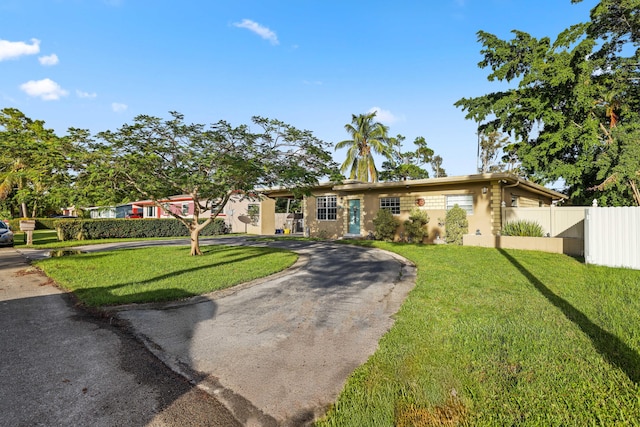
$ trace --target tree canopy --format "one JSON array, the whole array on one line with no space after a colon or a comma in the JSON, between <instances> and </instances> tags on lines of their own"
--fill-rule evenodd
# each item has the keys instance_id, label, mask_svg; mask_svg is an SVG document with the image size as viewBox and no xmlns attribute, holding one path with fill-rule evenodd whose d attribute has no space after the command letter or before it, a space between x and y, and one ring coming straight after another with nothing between
<instances>
[{"instance_id":1,"label":"tree canopy","mask_svg":"<svg viewBox=\"0 0 640 427\"><path fill-rule=\"evenodd\" d=\"M466 117L477 121L481 132L504 131L516 139L508 151L517 157L525 174L536 182L547 183L563 180L574 203L589 203L592 198L598 198L601 205L619 205L640 204L639 182L640 178L640 103L639 90L640 78L639 19L640 0L602 0L592 9L590 22L573 25L561 33L553 40L548 37L538 38L514 29L512 40L502 40L492 34L482 31L478 32L478 39L483 46L481 52L484 57L478 66L491 69L488 79L514 83L512 88L478 97L461 99L454 104L467 112Z\"/></svg>"},{"instance_id":2,"label":"tree canopy","mask_svg":"<svg viewBox=\"0 0 640 427\"><path fill-rule=\"evenodd\" d=\"M20 217L25 217L54 212L59 205L68 199L71 181L70 173L75 155L75 148L70 139L65 137L58 137L53 130L45 128L43 121L30 119L17 109L5 108L0 111L0 202L4 202L5 210L11 211L18 207Z\"/></svg>"},{"instance_id":3,"label":"tree canopy","mask_svg":"<svg viewBox=\"0 0 640 427\"><path fill-rule=\"evenodd\" d=\"M348 148L346 158L339 170L343 173L350 169L349 178L365 182L374 182L378 181L378 174L373 153L378 153L388 158L389 154L388 127L380 123L375 121L376 111L358 115L352 115L352 121L344 126L345 130L351 135L351 139L338 142L335 147L336 150L344 148Z\"/></svg>"},{"instance_id":4,"label":"tree canopy","mask_svg":"<svg viewBox=\"0 0 640 427\"><path fill-rule=\"evenodd\" d=\"M260 188L280 186L301 194L317 183L320 178L334 175L337 168L326 149L327 144L313 136L310 131L304 131L279 121L260 117L253 117L252 122L259 131L253 132L247 124L235 127L223 120L208 127L201 124L186 124L182 114L172 112L169 120L143 115L136 117L133 124L126 124L116 131L103 132L97 135L100 144L118 179L125 181L141 196L150 200L185 224L191 235L191 255L199 255L199 232L221 213L232 195L239 194L245 197L256 197ZM163 199L176 194L188 194L195 203L193 218L184 218L163 205ZM207 217L201 223L203 213Z\"/></svg>"},{"instance_id":5,"label":"tree canopy","mask_svg":"<svg viewBox=\"0 0 640 427\"><path fill-rule=\"evenodd\" d=\"M479 172L484 173L502 172L506 167L509 157L505 158L500 156L504 149L507 149L508 136L507 136L496 130L485 133L480 133L478 145L480 165L479 166Z\"/></svg>"},{"instance_id":6,"label":"tree canopy","mask_svg":"<svg viewBox=\"0 0 640 427\"><path fill-rule=\"evenodd\" d=\"M405 139L401 134L394 138L389 138L389 157L382 165L382 170L379 176L382 181L395 181L421 179L429 178L429 172L421 167L432 162L434 152L428 145L424 137L417 137L414 141L417 150L402 152L402 144Z\"/></svg>"}]
</instances>

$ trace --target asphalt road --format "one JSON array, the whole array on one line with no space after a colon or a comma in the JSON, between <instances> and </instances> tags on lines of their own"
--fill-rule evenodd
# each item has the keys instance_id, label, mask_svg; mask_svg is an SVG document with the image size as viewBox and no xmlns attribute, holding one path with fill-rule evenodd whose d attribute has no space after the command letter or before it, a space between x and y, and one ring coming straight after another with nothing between
<instances>
[{"instance_id":1,"label":"asphalt road","mask_svg":"<svg viewBox=\"0 0 640 427\"><path fill-rule=\"evenodd\" d=\"M415 268L405 260L387 252L325 242L307 242L283 240L259 241L243 238L205 240L201 244L269 245L293 250L301 255L297 264L285 272L227 290L175 303L124 306L96 318L74 307L70 297L51 285L40 286L47 278L29 269L12 249L0 252L0 358L8 363L0 367L0 425L77 425L81 424L106 425L206 425L284 426L305 425L324 412L339 394L348 376L376 350L379 339L392 325L394 316L415 282ZM185 244L179 241L154 242L81 247L87 251L165 244ZM47 255L42 251L24 251L31 259Z\"/></svg>"},{"instance_id":2,"label":"asphalt road","mask_svg":"<svg viewBox=\"0 0 640 427\"><path fill-rule=\"evenodd\" d=\"M28 265L20 254L11 248L1 248L0 253L0 426L241 426L231 413L214 398L169 369L127 332L108 324L108 319L101 319L75 307L70 297L53 286L46 277Z\"/></svg>"}]
</instances>

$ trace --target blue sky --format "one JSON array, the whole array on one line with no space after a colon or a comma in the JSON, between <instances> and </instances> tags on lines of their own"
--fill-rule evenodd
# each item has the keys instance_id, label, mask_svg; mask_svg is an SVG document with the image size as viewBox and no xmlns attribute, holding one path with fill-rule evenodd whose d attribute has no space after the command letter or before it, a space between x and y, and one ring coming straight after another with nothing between
<instances>
[{"instance_id":1,"label":"blue sky","mask_svg":"<svg viewBox=\"0 0 640 427\"><path fill-rule=\"evenodd\" d=\"M184 113L186 121L207 124L223 119L235 125L248 124L254 114L274 118L313 132L317 137L333 144L348 137L343 127L354 115L378 109L378 120L389 126L391 135L404 134L406 148L412 150L415 137L423 136L433 150L444 158L443 166L449 175L462 175L476 172L476 123L464 119L464 113L452 105L457 100L501 89L499 84L486 81L487 70L478 69L481 47L475 36L480 29L508 39L510 30L518 29L539 37L556 35L571 24L585 21L597 0L586 0L573 6L569 0L440 0L353 1L183 0L0 0L0 108L13 107L64 135L69 127L85 128L95 132L116 129L139 114L168 117L168 110ZM344 152L333 153L337 162L344 161Z\"/></svg>"}]
</instances>

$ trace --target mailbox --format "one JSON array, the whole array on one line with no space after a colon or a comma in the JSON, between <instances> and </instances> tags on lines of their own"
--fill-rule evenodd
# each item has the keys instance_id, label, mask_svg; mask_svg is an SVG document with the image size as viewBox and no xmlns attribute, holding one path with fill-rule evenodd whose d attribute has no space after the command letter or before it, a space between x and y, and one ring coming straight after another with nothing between
<instances>
[{"instance_id":1,"label":"mailbox","mask_svg":"<svg viewBox=\"0 0 640 427\"><path fill-rule=\"evenodd\" d=\"M35 229L36 221L34 220L23 220L19 221L19 226L21 231L34 231Z\"/></svg>"}]
</instances>

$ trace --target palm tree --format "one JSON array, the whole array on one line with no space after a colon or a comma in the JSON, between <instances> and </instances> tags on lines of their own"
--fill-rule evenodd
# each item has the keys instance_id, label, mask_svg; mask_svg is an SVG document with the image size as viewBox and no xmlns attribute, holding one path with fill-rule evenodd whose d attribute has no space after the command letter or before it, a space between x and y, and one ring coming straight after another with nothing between
<instances>
[{"instance_id":1,"label":"palm tree","mask_svg":"<svg viewBox=\"0 0 640 427\"><path fill-rule=\"evenodd\" d=\"M352 139L342 141L337 143L335 148L336 150L348 147L347 156L340 169L343 174L350 168L350 179L355 179L365 182L374 182L378 181L378 175L373 156L373 152L380 154L386 157L388 156L389 148L388 127L374 120L377 112L366 113L368 114L352 115L351 123L345 125L345 130L351 135Z\"/></svg>"}]
</instances>

